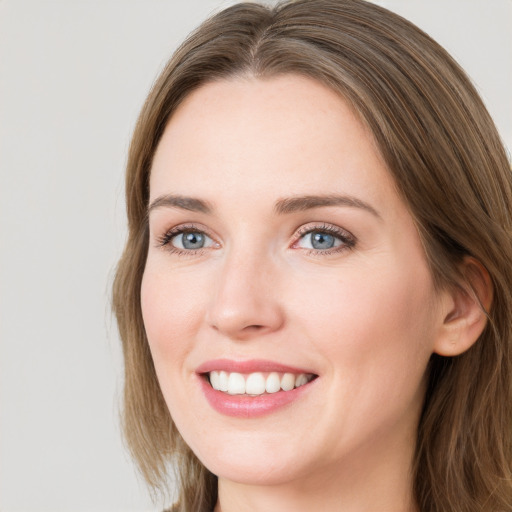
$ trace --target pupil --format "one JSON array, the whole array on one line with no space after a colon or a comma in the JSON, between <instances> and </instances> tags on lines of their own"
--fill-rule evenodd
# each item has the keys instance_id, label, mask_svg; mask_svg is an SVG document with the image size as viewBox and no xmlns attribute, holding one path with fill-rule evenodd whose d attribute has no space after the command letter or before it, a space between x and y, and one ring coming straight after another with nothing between
<instances>
[{"instance_id":1,"label":"pupil","mask_svg":"<svg viewBox=\"0 0 512 512\"><path fill-rule=\"evenodd\" d=\"M200 233L185 233L182 239L183 243L183 247L187 249L196 249L204 247L204 235Z\"/></svg>"},{"instance_id":2,"label":"pupil","mask_svg":"<svg viewBox=\"0 0 512 512\"><path fill-rule=\"evenodd\" d=\"M328 249L333 247L335 241L333 236L325 233L317 232L312 234L312 247L316 249Z\"/></svg>"}]
</instances>

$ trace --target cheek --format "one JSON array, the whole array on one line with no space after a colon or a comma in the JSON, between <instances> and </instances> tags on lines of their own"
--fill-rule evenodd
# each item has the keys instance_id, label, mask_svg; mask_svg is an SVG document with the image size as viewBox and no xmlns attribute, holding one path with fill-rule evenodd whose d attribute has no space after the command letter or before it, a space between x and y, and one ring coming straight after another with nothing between
<instances>
[{"instance_id":1,"label":"cheek","mask_svg":"<svg viewBox=\"0 0 512 512\"><path fill-rule=\"evenodd\" d=\"M428 271L420 268L416 271L384 267L364 273L360 269L345 273L342 278L311 285L301 309L307 313L308 322L301 327L327 363L325 370L332 396L326 400L326 406L340 431L346 432L346 438L339 437L341 445L347 437L357 439L383 432L387 428L396 428L401 421L414 424L419 413L424 393L424 378L435 335L432 309L428 307L433 291Z\"/></svg>"},{"instance_id":2,"label":"cheek","mask_svg":"<svg viewBox=\"0 0 512 512\"><path fill-rule=\"evenodd\" d=\"M430 306L434 292L427 266L386 265L367 267L361 266L345 269L341 277L311 280L307 288L308 293L302 295L303 299L300 308L303 317L309 319L304 327L319 350L326 352L331 358L332 364L341 366L348 372L355 369L372 371L381 378L387 373L393 378L401 378L397 374L397 365L408 368L416 373L423 372L432 350L435 333L434 315Z\"/></svg>"},{"instance_id":3,"label":"cheek","mask_svg":"<svg viewBox=\"0 0 512 512\"><path fill-rule=\"evenodd\" d=\"M202 308L201 303L203 295L198 286L194 286L195 280L185 272L178 276L171 274L165 266L158 268L149 264L146 268L141 286L141 305L145 329L156 373L165 401L175 423L182 432L195 431L194 425L202 423L195 417L196 411L190 407L191 397L187 389L190 389L191 370L186 363L188 356L194 347L195 334L199 328Z\"/></svg>"},{"instance_id":4,"label":"cheek","mask_svg":"<svg viewBox=\"0 0 512 512\"><path fill-rule=\"evenodd\" d=\"M199 312L202 308L201 303L204 290L194 279L188 279L185 272L183 277L170 276L168 271L158 269L148 265L144 274L141 287L141 307L145 328L152 354L157 366L160 358L170 361L180 359L179 355L189 350L186 333L194 331L198 326Z\"/></svg>"}]
</instances>

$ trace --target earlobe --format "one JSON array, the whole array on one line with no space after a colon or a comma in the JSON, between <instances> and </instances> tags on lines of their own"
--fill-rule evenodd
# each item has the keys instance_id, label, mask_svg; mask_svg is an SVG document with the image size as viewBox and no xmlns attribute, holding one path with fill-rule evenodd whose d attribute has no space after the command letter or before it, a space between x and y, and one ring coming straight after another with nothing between
<instances>
[{"instance_id":1,"label":"earlobe","mask_svg":"<svg viewBox=\"0 0 512 512\"><path fill-rule=\"evenodd\" d=\"M439 335L435 342L434 352L442 356L451 357L459 355L469 349L477 340L483 331L488 321L487 314L492 304L493 288L489 274L483 265L476 259L468 256L462 262L461 272L465 279L461 286L445 292L445 308L443 312L444 318Z\"/></svg>"}]
</instances>

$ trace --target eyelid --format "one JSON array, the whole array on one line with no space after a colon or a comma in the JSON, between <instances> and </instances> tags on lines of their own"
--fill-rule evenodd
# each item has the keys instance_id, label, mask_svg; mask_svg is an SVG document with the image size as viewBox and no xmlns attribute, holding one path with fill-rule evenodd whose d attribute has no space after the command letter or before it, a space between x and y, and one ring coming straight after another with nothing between
<instances>
[{"instance_id":1,"label":"eyelid","mask_svg":"<svg viewBox=\"0 0 512 512\"><path fill-rule=\"evenodd\" d=\"M356 245L357 239L352 233L336 225L323 222L312 222L302 226L296 230L293 236L293 241L290 247L293 249L299 249L307 251L310 255L327 255L340 252L351 249ZM204 225L192 223L186 223L177 225L165 231L162 235L156 236L156 246L162 248L179 255L197 255L208 249L219 248L221 245L218 241L216 236ZM313 232L324 232L336 237L342 243L329 249L319 249L298 247L298 244L302 237ZM182 249L171 244L171 240L176 236L188 232L195 232L202 233L213 241L212 246L197 248L199 249Z\"/></svg>"},{"instance_id":2,"label":"eyelid","mask_svg":"<svg viewBox=\"0 0 512 512\"><path fill-rule=\"evenodd\" d=\"M300 249L308 251L309 254L318 255L327 255L351 249L356 245L357 239L352 233L336 225L321 222L319 223L309 223L300 227L296 232L294 236L294 240L291 247L294 249ZM336 237L341 241L341 244L328 249L319 249L298 247L299 241L306 235L313 232L324 232Z\"/></svg>"},{"instance_id":3,"label":"eyelid","mask_svg":"<svg viewBox=\"0 0 512 512\"><path fill-rule=\"evenodd\" d=\"M220 246L220 245L215 236L205 226L192 223L188 223L184 224L180 224L171 228L166 230L163 234L155 237L156 241L156 246L170 251L171 252L187 254L188 255L195 254L202 250L212 248L210 247L205 247L197 249L182 249L171 244L171 240L176 236L184 233L195 232L203 234L214 242L214 246Z\"/></svg>"}]
</instances>

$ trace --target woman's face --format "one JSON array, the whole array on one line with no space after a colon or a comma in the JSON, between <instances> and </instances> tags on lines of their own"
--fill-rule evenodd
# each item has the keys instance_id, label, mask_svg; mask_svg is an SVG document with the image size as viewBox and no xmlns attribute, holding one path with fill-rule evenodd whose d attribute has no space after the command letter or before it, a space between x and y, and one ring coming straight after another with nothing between
<instances>
[{"instance_id":1,"label":"woman's face","mask_svg":"<svg viewBox=\"0 0 512 512\"><path fill-rule=\"evenodd\" d=\"M203 463L221 478L246 483L274 483L296 481L312 473L318 476L364 471L379 461L391 468L395 459L410 460L424 391L426 367L443 319L417 230L368 132L340 97L319 83L296 75L267 79L234 79L208 84L193 92L172 116L155 154L150 181L150 243L142 287L142 312L158 378L169 410L182 436Z\"/></svg>"}]
</instances>

